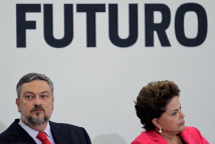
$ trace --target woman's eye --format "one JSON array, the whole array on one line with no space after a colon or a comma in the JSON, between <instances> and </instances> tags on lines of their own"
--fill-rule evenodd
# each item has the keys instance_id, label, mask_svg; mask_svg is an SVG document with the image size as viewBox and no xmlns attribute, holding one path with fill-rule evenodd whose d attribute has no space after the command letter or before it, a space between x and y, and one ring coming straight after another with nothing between
<instances>
[{"instance_id":1,"label":"woman's eye","mask_svg":"<svg viewBox=\"0 0 215 144\"><path fill-rule=\"evenodd\" d=\"M172 114L173 116L177 114L177 112L175 112Z\"/></svg>"}]
</instances>

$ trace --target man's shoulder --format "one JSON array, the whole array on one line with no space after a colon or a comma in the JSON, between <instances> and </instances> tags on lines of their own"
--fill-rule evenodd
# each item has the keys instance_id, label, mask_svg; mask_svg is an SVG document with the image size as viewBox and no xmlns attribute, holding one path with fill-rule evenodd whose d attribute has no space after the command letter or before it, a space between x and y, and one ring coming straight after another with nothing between
<instances>
[{"instance_id":1,"label":"man's shoulder","mask_svg":"<svg viewBox=\"0 0 215 144\"><path fill-rule=\"evenodd\" d=\"M12 141L14 137L13 135L10 135L14 133L15 133L16 129L18 131L19 128L17 127L19 127L17 122L15 122L19 120L18 119L16 120L4 131L0 134L0 142L3 143L8 143Z\"/></svg>"},{"instance_id":2,"label":"man's shoulder","mask_svg":"<svg viewBox=\"0 0 215 144\"><path fill-rule=\"evenodd\" d=\"M9 135L10 132L8 131L10 131L8 127L6 130L1 133L0 134L0 139L4 137L10 136Z\"/></svg>"},{"instance_id":3,"label":"man's shoulder","mask_svg":"<svg viewBox=\"0 0 215 144\"><path fill-rule=\"evenodd\" d=\"M19 119L15 119L15 120L5 131L0 134L0 136L1 138L3 134L4 137L4 135L9 134L11 130L9 129L17 129L17 127L19 127L18 123Z\"/></svg>"},{"instance_id":4,"label":"man's shoulder","mask_svg":"<svg viewBox=\"0 0 215 144\"><path fill-rule=\"evenodd\" d=\"M51 127L54 126L58 128L64 128L68 129L66 128L78 130L83 129L83 127L81 127L74 125L66 123L59 123L51 121L49 121L49 123Z\"/></svg>"},{"instance_id":5,"label":"man's shoulder","mask_svg":"<svg viewBox=\"0 0 215 144\"><path fill-rule=\"evenodd\" d=\"M54 136L60 138L58 139L62 139L59 137L64 136L64 140L66 138L68 142L72 143L76 143L79 144L77 143L91 144L90 139L86 131L83 127L76 126L71 124L63 123L58 123L50 121L49 122L49 123L52 133Z\"/></svg>"},{"instance_id":6,"label":"man's shoulder","mask_svg":"<svg viewBox=\"0 0 215 144\"><path fill-rule=\"evenodd\" d=\"M82 127L81 127L74 125L66 123L59 123L51 121L49 121L50 126L52 130L57 130L65 132L72 132L74 134L85 134L87 133L85 129Z\"/></svg>"}]
</instances>

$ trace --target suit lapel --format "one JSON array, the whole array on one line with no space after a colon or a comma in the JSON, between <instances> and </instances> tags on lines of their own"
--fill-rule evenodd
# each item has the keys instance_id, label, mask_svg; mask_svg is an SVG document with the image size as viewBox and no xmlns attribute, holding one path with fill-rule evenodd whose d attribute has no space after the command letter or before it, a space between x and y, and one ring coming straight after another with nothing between
<instances>
[{"instance_id":1,"label":"suit lapel","mask_svg":"<svg viewBox=\"0 0 215 144\"><path fill-rule=\"evenodd\" d=\"M16 142L18 144L28 144L26 143L36 144L36 143L32 137L18 124L19 120L20 119L17 119L11 124L10 129L10 135L12 136L12 140L13 138L15 143Z\"/></svg>"},{"instance_id":2,"label":"suit lapel","mask_svg":"<svg viewBox=\"0 0 215 144\"><path fill-rule=\"evenodd\" d=\"M165 139L156 132L154 131L149 131L151 132L146 132L147 135L157 144L168 144ZM189 133L188 134L187 128L186 126L186 129L180 133L181 138L183 139L186 144L197 144L195 143L194 143L193 139L195 139L193 135Z\"/></svg>"},{"instance_id":3,"label":"suit lapel","mask_svg":"<svg viewBox=\"0 0 215 144\"><path fill-rule=\"evenodd\" d=\"M146 133L155 143L156 144L168 144L166 140L159 134L155 131L149 131L151 132L146 132Z\"/></svg>"},{"instance_id":4,"label":"suit lapel","mask_svg":"<svg viewBox=\"0 0 215 144\"><path fill-rule=\"evenodd\" d=\"M188 128L185 129L185 130L180 133L181 138L183 139L186 144L194 144L193 140L193 136L188 133L186 129Z\"/></svg>"},{"instance_id":5,"label":"suit lapel","mask_svg":"<svg viewBox=\"0 0 215 144\"><path fill-rule=\"evenodd\" d=\"M55 142L56 144L60 143L58 144L67 144L66 137L65 138L65 134L62 130L61 132L61 127L58 125L50 121L49 122L51 129L51 131L53 135Z\"/></svg>"}]
</instances>

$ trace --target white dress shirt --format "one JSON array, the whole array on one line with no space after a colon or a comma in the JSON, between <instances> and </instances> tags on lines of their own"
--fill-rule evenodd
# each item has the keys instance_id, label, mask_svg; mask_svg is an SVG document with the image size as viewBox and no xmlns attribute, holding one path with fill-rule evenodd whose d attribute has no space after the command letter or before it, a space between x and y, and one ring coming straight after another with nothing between
<instances>
[{"instance_id":1,"label":"white dress shirt","mask_svg":"<svg viewBox=\"0 0 215 144\"><path fill-rule=\"evenodd\" d=\"M24 124L21 120L20 118L20 122L18 124L32 137L37 144L42 144L42 142L38 139L36 137L39 132L40 131L36 131ZM50 144L55 144L54 139L52 135L49 123L48 123L44 131L42 132L45 132L49 141L52 143Z\"/></svg>"}]
</instances>

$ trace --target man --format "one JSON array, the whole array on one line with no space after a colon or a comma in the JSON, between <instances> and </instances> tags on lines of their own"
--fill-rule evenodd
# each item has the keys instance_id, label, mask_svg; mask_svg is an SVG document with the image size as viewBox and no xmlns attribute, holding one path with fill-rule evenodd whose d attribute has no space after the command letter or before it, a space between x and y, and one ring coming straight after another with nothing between
<instances>
[{"instance_id":1,"label":"man","mask_svg":"<svg viewBox=\"0 0 215 144\"><path fill-rule=\"evenodd\" d=\"M78 127L77 126L49 121L53 108L54 97L53 96L53 84L49 78L42 74L34 73L29 73L22 77L19 81L16 88L17 92L16 104L19 112L21 113L21 119L16 119L4 132L0 134L0 144L91 144L90 139L87 133L84 128Z\"/></svg>"}]
</instances>

